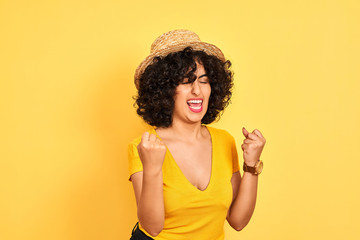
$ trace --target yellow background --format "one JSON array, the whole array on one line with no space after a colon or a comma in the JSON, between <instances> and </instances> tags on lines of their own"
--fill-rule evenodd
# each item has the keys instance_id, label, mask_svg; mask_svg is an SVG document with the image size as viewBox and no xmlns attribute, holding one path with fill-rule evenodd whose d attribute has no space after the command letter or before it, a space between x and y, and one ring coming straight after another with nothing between
<instances>
[{"instance_id":1,"label":"yellow background","mask_svg":"<svg viewBox=\"0 0 360 240\"><path fill-rule=\"evenodd\" d=\"M264 171L260 176L256 209L250 222L243 231L237 232L225 223L226 239L360 239L359 137L360 133L360 69L360 5L358 1L330 0L290 1L286 0L262 1L109 1L70 0L62 1L4 1L0 2L0 108L1 114L0 141L0 239L69 240L128 239L136 220L136 207L131 184L128 180L127 143L148 128L136 114L132 97L136 93L133 81L133 75L137 66L147 55L154 39L162 33L179 28L194 30L203 41L217 45L232 62L235 75L235 88L232 102L219 122L211 125L228 130L236 138L239 155L242 156L241 144L244 137L240 131L244 125L249 131L258 128L267 140L263 153Z\"/></svg>"}]
</instances>

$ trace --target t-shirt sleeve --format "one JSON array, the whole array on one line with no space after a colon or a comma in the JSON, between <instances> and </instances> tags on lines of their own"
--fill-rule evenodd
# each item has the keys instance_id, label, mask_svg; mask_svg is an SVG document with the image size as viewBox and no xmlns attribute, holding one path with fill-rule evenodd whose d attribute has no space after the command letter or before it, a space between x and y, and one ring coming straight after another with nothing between
<instances>
[{"instance_id":1,"label":"t-shirt sleeve","mask_svg":"<svg viewBox=\"0 0 360 240\"><path fill-rule=\"evenodd\" d=\"M138 153L137 146L134 142L131 142L128 146L128 156L129 174L129 179L127 180L131 181L131 175L137 172L139 172L143 170L143 168L141 160Z\"/></svg>"},{"instance_id":2,"label":"t-shirt sleeve","mask_svg":"<svg viewBox=\"0 0 360 240\"><path fill-rule=\"evenodd\" d=\"M237 151L236 144L234 137L231 136L231 141L232 159L233 173L234 173L240 170L239 165L238 155Z\"/></svg>"}]
</instances>

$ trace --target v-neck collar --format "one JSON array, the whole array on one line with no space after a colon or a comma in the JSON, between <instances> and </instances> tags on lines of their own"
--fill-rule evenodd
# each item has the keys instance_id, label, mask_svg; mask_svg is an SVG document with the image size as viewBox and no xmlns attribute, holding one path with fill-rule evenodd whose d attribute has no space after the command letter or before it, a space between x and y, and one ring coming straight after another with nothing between
<instances>
[{"instance_id":1,"label":"v-neck collar","mask_svg":"<svg viewBox=\"0 0 360 240\"><path fill-rule=\"evenodd\" d=\"M187 184L190 185L190 189L191 188L198 192L205 192L209 191L209 190L212 185L213 180L214 176L214 142L213 135L211 127L209 127L205 125L202 126L205 126L208 131L210 135L211 141L211 169L210 178L206 188L203 190L198 189L198 188L191 183L186 177L181 170L179 166L176 162L169 149L167 147L167 155L168 153L170 157L172 162L176 167L180 173ZM162 139L161 138L156 131L155 127L154 129L153 127L153 131L157 136L161 141Z\"/></svg>"}]
</instances>

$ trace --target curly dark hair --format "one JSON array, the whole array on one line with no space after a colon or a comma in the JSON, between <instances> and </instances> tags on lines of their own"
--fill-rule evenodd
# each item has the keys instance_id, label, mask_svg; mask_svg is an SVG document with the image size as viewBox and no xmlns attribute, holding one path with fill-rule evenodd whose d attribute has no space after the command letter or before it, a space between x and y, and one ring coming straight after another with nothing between
<instances>
[{"instance_id":1,"label":"curly dark hair","mask_svg":"<svg viewBox=\"0 0 360 240\"><path fill-rule=\"evenodd\" d=\"M168 54L166 57L155 57L153 63L147 67L139 79L139 84L138 95L134 97L135 102L133 106L137 105L137 114L143 118L145 122L152 126L161 127L167 127L171 126L174 106L174 96L176 87L182 82L184 78L188 78L190 83L195 81L196 61L204 66L211 88L211 92L207 111L201 121L204 124L208 124L220 119L222 112L229 103L232 95L233 81L233 73L230 69L231 63L228 59L224 62L214 56L208 54L203 51L196 51L187 46L184 50Z\"/></svg>"}]
</instances>

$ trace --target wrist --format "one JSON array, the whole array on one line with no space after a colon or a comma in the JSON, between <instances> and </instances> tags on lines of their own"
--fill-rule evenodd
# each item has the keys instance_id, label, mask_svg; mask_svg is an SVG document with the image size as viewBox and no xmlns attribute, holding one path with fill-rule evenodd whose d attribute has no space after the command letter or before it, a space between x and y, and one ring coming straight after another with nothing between
<instances>
[{"instance_id":1,"label":"wrist","mask_svg":"<svg viewBox=\"0 0 360 240\"><path fill-rule=\"evenodd\" d=\"M143 176L151 177L155 177L162 176L162 168L158 168L150 167L148 168L144 167L143 170Z\"/></svg>"},{"instance_id":2,"label":"wrist","mask_svg":"<svg viewBox=\"0 0 360 240\"><path fill-rule=\"evenodd\" d=\"M256 161L245 161L244 159L244 163L248 166L251 167L255 167L256 163L260 160Z\"/></svg>"},{"instance_id":3,"label":"wrist","mask_svg":"<svg viewBox=\"0 0 360 240\"><path fill-rule=\"evenodd\" d=\"M255 177L257 178L259 175L260 174L254 174L250 172L244 171L243 176L244 178L244 176Z\"/></svg>"},{"instance_id":4,"label":"wrist","mask_svg":"<svg viewBox=\"0 0 360 240\"><path fill-rule=\"evenodd\" d=\"M263 167L263 162L259 159L255 164L253 163L247 163L244 161L243 167L243 171L246 172L248 172L255 175L259 175L262 171Z\"/></svg>"}]
</instances>

